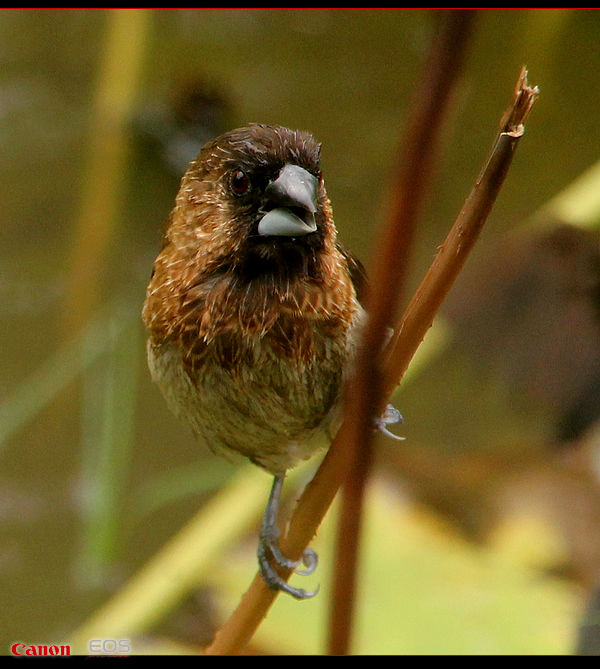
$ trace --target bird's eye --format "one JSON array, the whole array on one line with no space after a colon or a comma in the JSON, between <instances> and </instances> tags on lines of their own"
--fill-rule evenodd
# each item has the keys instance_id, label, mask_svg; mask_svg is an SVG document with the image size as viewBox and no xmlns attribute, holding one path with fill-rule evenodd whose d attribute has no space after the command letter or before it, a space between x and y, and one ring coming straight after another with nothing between
<instances>
[{"instance_id":1,"label":"bird's eye","mask_svg":"<svg viewBox=\"0 0 600 669\"><path fill-rule=\"evenodd\" d=\"M232 190L236 195L243 195L249 192L251 184L250 179L244 171L240 169L237 169L232 172L230 181Z\"/></svg>"}]
</instances>

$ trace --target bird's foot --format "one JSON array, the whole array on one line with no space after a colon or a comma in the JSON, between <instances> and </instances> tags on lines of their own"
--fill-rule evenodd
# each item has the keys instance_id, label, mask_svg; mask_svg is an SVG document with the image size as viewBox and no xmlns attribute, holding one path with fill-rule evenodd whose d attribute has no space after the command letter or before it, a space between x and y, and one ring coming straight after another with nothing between
<instances>
[{"instance_id":1,"label":"bird's foot","mask_svg":"<svg viewBox=\"0 0 600 669\"><path fill-rule=\"evenodd\" d=\"M258 559L260 572L265 582L270 589L283 591L298 599L306 599L314 597L318 591L318 586L315 591L309 592L301 588L294 588L285 581L276 570L271 562L270 557L281 568L294 570L298 575L310 575L315 571L318 563L318 555L311 549L306 549L300 560L291 560L283 555L278 542L279 530L275 526L268 528L264 528L259 538L258 551ZM297 569L303 564L305 569Z\"/></svg>"},{"instance_id":2,"label":"bird's foot","mask_svg":"<svg viewBox=\"0 0 600 669\"><path fill-rule=\"evenodd\" d=\"M400 412L390 404L388 404L383 415L375 419L375 425L383 434L396 440L404 440L405 438L394 434L386 427L389 425L403 423L403 418Z\"/></svg>"},{"instance_id":3,"label":"bird's foot","mask_svg":"<svg viewBox=\"0 0 600 669\"><path fill-rule=\"evenodd\" d=\"M312 592L290 586L275 568L274 564L284 569L293 570L298 574L305 575L311 574L315 571L318 561L317 555L312 549L306 549L300 560L290 560L282 554L278 540L280 532L276 524L278 505L285 476L285 472L274 476L273 485L266 508L259 537L258 550L258 559L260 572L267 586L273 590L279 590L287 593L298 599L307 599L317 595L318 589ZM303 564L305 569L297 569Z\"/></svg>"}]
</instances>

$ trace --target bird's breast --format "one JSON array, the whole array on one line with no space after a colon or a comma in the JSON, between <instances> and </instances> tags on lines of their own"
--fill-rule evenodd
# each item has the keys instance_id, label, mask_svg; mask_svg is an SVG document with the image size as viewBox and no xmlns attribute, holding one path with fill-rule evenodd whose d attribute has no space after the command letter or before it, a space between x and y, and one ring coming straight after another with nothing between
<instances>
[{"instance_id":1,"label":"bird's breast","mask_svg":"<svg viewBox=\"0 0 600 669\"><path fill-rule=\"evenodd\" d=\"M176 341L149 342L150 368L174 413L187 421L198 436L214 452L226 454L239 453L274 473L285 470L312 455L315 449L315 434L328 426L339 404L344 381L351 363L355 344L356 321L344 326L338 323L307 321L293 317L280 316L268 331L261 334L225 331L196 346L183 346Z\"/></svg>"},{"instance_id":2,"label":"bird's breast","mask_svg":"<svg viewBox=\"0 0 600 669\"><path fill-rule=\"evenodd\" d=\"M280 472L310 456L315 448L312 436L329 422L339 402L345 378L350 367L362 313L349 277L330 277L328 282L303 280L287 285L264 281L242 282L229 275L217 275L202 281L178 282L156 273L147 298L146 311L150 334L148 348L150 369L174 413L189 423L194 431L214 452L242 454L271 472Z\"/></svg>"}]
</instances>

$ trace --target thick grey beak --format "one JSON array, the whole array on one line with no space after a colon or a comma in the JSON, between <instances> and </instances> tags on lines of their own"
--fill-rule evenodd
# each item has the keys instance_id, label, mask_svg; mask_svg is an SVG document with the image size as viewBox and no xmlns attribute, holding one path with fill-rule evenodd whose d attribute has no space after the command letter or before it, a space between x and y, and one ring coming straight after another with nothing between
<instances>
[{"instance_id":1,"label":"thick grey beak","mask_svg":"<svg viewBox=\"0 0 600 669\"><path fill-rule=\"evenodd\" d=\"M296 165L288 164L283 167L277 178L269 184L265 190L265 194L274 208L265 214L258 224L258 234L266 236L301 236L317 231L315 216L317 209L317 197L318 179L306 170Z\"/></svg>"}]
</instances>

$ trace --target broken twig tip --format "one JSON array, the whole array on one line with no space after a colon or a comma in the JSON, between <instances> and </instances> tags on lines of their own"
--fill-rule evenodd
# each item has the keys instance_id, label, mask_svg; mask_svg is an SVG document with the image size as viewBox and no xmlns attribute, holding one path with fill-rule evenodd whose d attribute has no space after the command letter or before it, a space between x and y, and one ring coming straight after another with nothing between
<instances>
[{"instance_id":1,"label":"broken twig tip","mask_svg":"<svg viewBox=\"0 0 600 669\"><path fill-rule=\"evenodd\" d=\"M538 86L530 86L528 82L528 69L523 65L515 92L515 98L525 96L528 102L528 113L538 96L540 91Z\"/></svg>"},{"instance_id":2,"label":"broken twig tip","mask_svg":"<svg viewBox=\"0 0 600 669\"><path fill-rule=\"evenodd\" d=\"M539 88L536 86L530 86L528 82L528 72L526 67L522 67L515 89L513 104L508 108L501 125L501 133L510 135L516 137L522 136L524 129L524 125L539 94Z\"/></svg>"}]
</instances>

